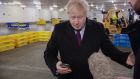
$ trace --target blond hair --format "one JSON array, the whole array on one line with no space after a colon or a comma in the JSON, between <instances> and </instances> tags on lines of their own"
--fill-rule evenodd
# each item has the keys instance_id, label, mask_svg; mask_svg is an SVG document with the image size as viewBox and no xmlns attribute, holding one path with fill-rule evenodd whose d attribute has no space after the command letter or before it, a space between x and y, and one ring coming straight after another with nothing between
<instances>
[{"instance_id":1,"label":"blond hair","mask_svg":"<svg viewBox=\"0 0 140 79\"><path fill-rule=\"evenodd\" d=\"M84 11L87 15L87 13L89 9L89 8L88 4L86 0L69 0L69 1L66 6L68 15L69 13L72 9L77 8L79 10Z\"/></svg>"}]
</instances>

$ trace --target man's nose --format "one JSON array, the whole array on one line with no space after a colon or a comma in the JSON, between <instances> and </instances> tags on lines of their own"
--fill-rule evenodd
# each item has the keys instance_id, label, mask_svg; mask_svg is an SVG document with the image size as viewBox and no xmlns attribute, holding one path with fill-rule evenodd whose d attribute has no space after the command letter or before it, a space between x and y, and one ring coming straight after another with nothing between
<instances>
[{"instance_id":1,"label":"man's nose","mask_svg":"<svg viewBox=\"0 0 140 79\"><path fill-rule=\"evenodd\" d=\"M78 18L75 18L74 22L76 23L74 24L78 24L79 21Z\"/></svg>"}]
</instances>

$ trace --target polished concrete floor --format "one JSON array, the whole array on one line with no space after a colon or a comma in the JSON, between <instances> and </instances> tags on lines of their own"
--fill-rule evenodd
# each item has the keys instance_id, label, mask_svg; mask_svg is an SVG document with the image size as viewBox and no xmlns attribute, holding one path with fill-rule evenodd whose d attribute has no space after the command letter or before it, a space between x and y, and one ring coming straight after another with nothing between
<instances>
[{"instance_id":1,"label":"polished concrete floor","mask_svg":"<svg viewBox=\"0 0 140 79\"><path fill-rule=\"evenodd\" d=\"M43 52L46 46L46 43L42 42L38 42L40 43L36 43L21 47L22 48L18 48L4 52L1 52L0 55L0 79L54 79L52 75L49 70L45 64L43 57Z\"/></svg>"},{"instance_id":2,"label":"polished concrete floor","mask_svg":"<svg viewBox=\"0 0 140 79\"><path fill-rule=\"evenodd\" d=\"M46 46L47 43L43 42L37 42L39 43L35 43L18 48L11 50L3 52L0 53L0 79L55 79L45 64L43 57L43 51L45 50ZM112 66L114 70L115 76L123 76L132 77L133 70L128 69L123 66L122 66L118 64L113 61L110 61ZM126 51L130 49L122 49L121 47L121 50L125 50Z\"/></svg>"}]
</instances>

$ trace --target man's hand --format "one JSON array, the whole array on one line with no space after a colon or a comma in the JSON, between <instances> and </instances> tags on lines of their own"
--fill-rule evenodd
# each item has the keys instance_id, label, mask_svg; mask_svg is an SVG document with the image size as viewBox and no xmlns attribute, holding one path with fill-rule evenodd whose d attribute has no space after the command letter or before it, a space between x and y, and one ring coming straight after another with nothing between
<instances>
[{"instance_id":1,"label":"man's hand","mask_svg":"<svg viewBox=\"0 0 140 79\"><path fill-rule=\"evenodd\" d=\"M61 74L67 74L73 71L68 67L66 67L62 66L62 62L58 61L60 62L57 62L56 66L57 70L58 73Z\"/></svg>"},{"instance_id":2,"label":"man's hand","mask_svg":"<svg viewBox=\"0 0 140 79\"><path fill-rule=\"evenodd\" d=\"M126 63L129 65L133 66L135 63L135 57L133 53L130 53L128 56Z\"/></svg>"}]
</instances>

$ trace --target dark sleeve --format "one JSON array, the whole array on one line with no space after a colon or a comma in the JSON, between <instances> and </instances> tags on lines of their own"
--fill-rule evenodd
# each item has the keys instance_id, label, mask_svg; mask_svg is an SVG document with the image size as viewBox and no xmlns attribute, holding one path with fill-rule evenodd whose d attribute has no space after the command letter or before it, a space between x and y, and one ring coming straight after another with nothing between
<instances>
[{"instance_id":1,"label":"dark sleeve","mask_svg":"<svg viewBox=\"0 0 140 79\"><path fill-rule=\"evenodd\" d=\"M48 43L47 46L46 50L44 52L44 58L47 65L50 69L52 72L55 77L56 75L56 64L58 61L57 54L58 56L58 45L57 34L56 27L58 26L55 26L55 28Z\"/></svg>"},{"instance_id":2,"label":"dark sleeve","mask_svg":"<svg viewBox=\"0 0 140 79\"><path fill-rule=\"evenodd\" d=\"M104 31L103 25L101 23L100 25L103 37L102 35L102 38L101 49L104 54L109 57L113 60L119 63L120 64L121 64L129 68L133 68L132 67L126 64L127 58L129 54L128 52L123 52L119 50L115 47L114 46L110 40L107 35Z\"/></svg>"}]
</instances>

